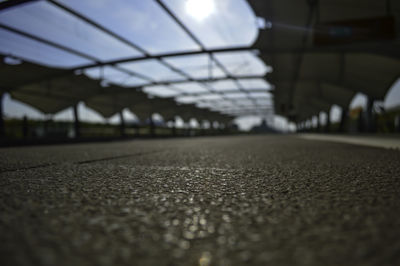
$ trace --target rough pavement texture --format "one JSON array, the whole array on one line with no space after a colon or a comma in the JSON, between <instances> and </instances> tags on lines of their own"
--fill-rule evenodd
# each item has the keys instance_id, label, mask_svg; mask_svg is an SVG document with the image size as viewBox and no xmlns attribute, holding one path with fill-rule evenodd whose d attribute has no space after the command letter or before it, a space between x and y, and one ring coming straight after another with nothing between
<instances>
[{"instance_id":1,"label":"rough pavement texture","mask_svg":"<svg viewBox=\"0 0 400 266\"><path fill-rule=\"evenodd\" d=\"M290 136L247 136L123 142L44 147L9 148L0 150L0 265L255 265L400 265L400 151L300 139Z\"/></svg>"}]
</instances>

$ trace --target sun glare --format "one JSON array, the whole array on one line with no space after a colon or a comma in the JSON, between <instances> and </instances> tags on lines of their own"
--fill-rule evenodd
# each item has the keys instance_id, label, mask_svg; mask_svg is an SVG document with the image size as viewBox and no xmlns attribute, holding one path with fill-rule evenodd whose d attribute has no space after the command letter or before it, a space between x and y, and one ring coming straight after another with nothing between
<instances>
[{"instance_id":1,"label":"sun glare","mask_svg":"<svg viewBox=\"0 0 400 266\"><path fill-rule=\"evenodd\" d=\"M215 8L214 4L214 0L187 0L185 7L187 13L196 19L200 21L204 19L213 13Z\"/></svg>"}]
</instances>

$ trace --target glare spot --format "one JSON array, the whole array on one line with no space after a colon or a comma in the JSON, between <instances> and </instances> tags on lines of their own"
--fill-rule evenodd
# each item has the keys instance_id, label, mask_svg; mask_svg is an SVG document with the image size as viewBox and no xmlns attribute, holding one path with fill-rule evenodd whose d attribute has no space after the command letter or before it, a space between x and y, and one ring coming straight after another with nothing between
<instances>
[{"instance_id":1,"label":"glare spot","mask_svg":"<svg viewBox=\"0 0 400 266\"><path fill-rule=\"evenodd\" d=\"M188 0L186 3L185 8L186 12L194 18L199 21L203 20L204 19L213 13L215 9L214 2L213 0Z\"/></svg>"}]
</instances>

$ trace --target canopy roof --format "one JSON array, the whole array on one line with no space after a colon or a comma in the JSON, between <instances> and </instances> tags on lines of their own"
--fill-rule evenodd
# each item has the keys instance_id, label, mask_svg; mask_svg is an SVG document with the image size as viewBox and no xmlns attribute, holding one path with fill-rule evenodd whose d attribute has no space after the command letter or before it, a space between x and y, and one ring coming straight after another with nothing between
<instances>
[{"instance_id":1,"label":"canopy roof","mask_svg":"<svg viewBox=\"0 0 400 266\"><path fill-rule=\"evenodd\" d=\"M89 1L73 0L13 0L0 3L0 52L4 56L22 59L24 63L15 65L2 64L0 70L5 77L0 89L10 92L12 96L37 108L46 113L55 113L82 100L107 118L124 108L129 108L141 118L155 112L163 114L167 120L179 113L187 118L230 120L235 116L252 114L269 115L276 113L297 121L307 119L321 111L328 111L334 103L346 108L355 94L360 91L375 99L381 99L400 74L399 50L400 1L350 0L265 0L233 1L215 1L219 12L200 23L186 13L182 1L174 0L135 1L119 0ZM256 22L256 16L263 18L265 30L257 31Z\"/></svg>"},{"instance_id":2,"label":"canopy roof","mask_svg":"<svg viewBox=\"0 0 400 266\"><path fill-rule=\"evenodd\" d=\"M13 97L31 105L46 113L55 113L82 100L105 117L109 117L124 108L129 108L141 118L155 112L163 114L169 119L183 109L181 105L192 104L184 116L225 120L231 120L235 114L270 114L272 107L266 111L265 102L260 102L259 97L271 99L270 85L264 78L270 70L250 47L258 34L253 13L246 1L219 3L225 11L217 17L204 23L197 23L184 12L182 4L174 0L140 1L113 0L109 1L42 0L38 1L9 1L0 3L0 54L24 60L22 64L12 65L2 64L1 73L12 73L2 85L2 90L9 91ZM231 108L226 110L225 102L231 103ZM226 22L216 21L223 15ZM244 28L236 34L233 29ZM230 32L225 37L220 31ZM215 30L215 22L221 24Z\"/></svg>"}]
</instances>

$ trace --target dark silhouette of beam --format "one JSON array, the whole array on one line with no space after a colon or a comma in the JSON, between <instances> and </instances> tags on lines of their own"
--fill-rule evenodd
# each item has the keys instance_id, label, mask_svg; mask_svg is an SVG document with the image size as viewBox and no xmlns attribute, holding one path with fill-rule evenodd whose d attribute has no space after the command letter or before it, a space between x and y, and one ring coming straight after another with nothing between
<instances>
[{"instance_id":1,"label":"dark silhouette of beam","mask_svg":"<svg viewBox=\"0 0 400 266\"><path fill-rule=\"evenodd\" d=\"M74 126L75 138L79 138L81 135L80 128L80 124L78 110L78 104L76 104L73 106L74 122Z\"/></svg>"},{"instance_id":2,"label":"dark silhouette of beam","mask_svg":"<svg viewBox=\"0 0 400 266\"><path fill-rule=\"evenodd\" d=\"M39 0L8 0L10 1L5 1L0 3L0 11L10 8L16 7L20 5L26 4L26 3L38 1Z\"/></svg>"},{"instance_id":3,"label":"dark silhouette of beam","mask_svg":"<svg viewBox=\"0 0 400 266\"><path fill-rule=\"evenodd\" d=\"M199 50L193 51L186 51L180 52L166 53L154 55L149 55L130 57L119 59L100 62L93 64L84 65L76 67L72 70L77 70L108 65L112 65L130 62L134 62L152 59L160 60L165 59L169 57L176 57L198 55L210 54L217 53L225 52L246 51L254 51L255 49L247 46L245 47L238 46L236 47L231 47L216 49Z\"/></svg>"}]
</instances>

